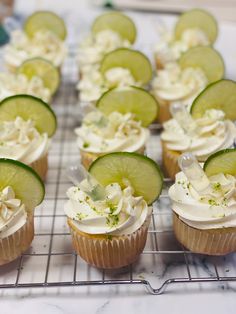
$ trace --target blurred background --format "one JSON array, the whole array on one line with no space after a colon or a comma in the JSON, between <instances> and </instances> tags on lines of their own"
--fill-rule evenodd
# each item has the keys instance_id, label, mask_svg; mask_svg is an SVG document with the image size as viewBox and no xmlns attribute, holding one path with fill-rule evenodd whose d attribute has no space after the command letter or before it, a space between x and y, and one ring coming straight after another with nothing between
<instances>
[{"instance_id":1,"label":"blurred background","mask_svg":"<svg viewBox=\"0 0 236 314\"><path fill-rule=\"evenodd\" d=\"M82 10L99 8L105 6L113 6L117 8L147 11L169 13L167 12L178 13L196 7L201 7L207 9L215 15L218 19L232 21L236 21L236 0L163 0L14 0L0 0L0 14L1 18L6 15L12 13L13 3L15 14L26 15L36 10L48 9L53 10L58 13L67 15L70 11L75 14Z\"/></svg>"},{"instance_id":2,"label":"blurred background","mask_svg":"<svg viewBox=\"0 0 236 314\"><path fill-rule=\"evenodd\" d=\"M28 15L37 10L51 10L58 14L64 19L68 29L67 43L71 46L77 47L78 43L87 33L94 18L105 9L118 9L125 10L134 20L137 26L138 32L138 37L135 44L135 48L144 52L152 60L153 45L158 42L160 26L165 25L171 28L175 22L177 15L191 8L205 8L215 16L219 23L219 35L215 46L223 56L226 66L226 76L236 80L236 51L234 43L236 28L236 0L137 0L14 0L0 0L0 45L6 43L12 30L22 27L23 22ZM3 18L7 15L13 14L13 17ZM1 28L1 22L5 29Z\"/></svg>"}]
</instances>

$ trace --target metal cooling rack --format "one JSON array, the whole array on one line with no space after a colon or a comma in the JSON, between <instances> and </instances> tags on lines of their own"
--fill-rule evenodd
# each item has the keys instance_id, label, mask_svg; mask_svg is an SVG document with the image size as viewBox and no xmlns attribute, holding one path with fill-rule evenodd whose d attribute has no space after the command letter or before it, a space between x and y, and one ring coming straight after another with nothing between
<instances>
[{"instance_id":1,"label":"metal cooling rack","mask_svg":"<svg viewBox=\"0 0 236 314\"><path fill-rule=\"evenodd\" d=\"M46 184L46 197L43 205L37 208L35 212L35 237L30 249L17 260L0 268L0 289L19 288L54 287L127 285L132 286L140 285L146 287L150 294L161 294L169 285L178 284L178 288L183 288L186 284L193 283L198 284L199 289L203 288L202 284L207 287L206 283L215 283L217 287L224 287L230 282L236 282L236 254L232 254L225 257L209 257L190 253L178 244L172 232L172 218L169 200L167 194L167 188L171 184L170 180L165 179L165 186L159 201L155 203L146 246L138 261L132 265L115 271L100 270L90 266L76 255L72 248L70 235L66 223L66 218L63 211L63 205L66 199L65 193L70 184L65 175L64 170L65 165L79 159L73 130L77 123L75 116L77 109L77 97L75 89L75 84L77 80L77 72L74 57L72 54L66 61L63 71L63 76L60 90L55 99L53 105L58 117L58 129L49 154L49 171ZM158 127L154 125L151 129L152 135L147 148L147 154L152 158L160 163L160 146L158 132Z\"/></svg>"}]
</instances>

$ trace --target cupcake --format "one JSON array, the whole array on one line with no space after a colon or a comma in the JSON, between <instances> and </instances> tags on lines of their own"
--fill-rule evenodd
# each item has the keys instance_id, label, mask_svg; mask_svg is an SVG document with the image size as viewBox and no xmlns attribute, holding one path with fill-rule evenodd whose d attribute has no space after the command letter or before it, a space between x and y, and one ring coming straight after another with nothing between
<instances>
[{"instance_id":1,"label":"cupcake","mask_svg":"<svg viewBox=\"0 0 236 314\"><path fill-rule=\"evenodd\" d=\"M222 79L224 72L224 63L219 53L210 47L196 47L189 50L184 54L181 57L177 62L168 63L164 69L158 71L152 82L152 92L160 104L160 113L158 119L161 124L171 118L171 116L169 108L171 104L179 102L188 108L190 107L193 101L204 88L210 83Z\"/></svg>"},{"instance_id":2,"label":"cupcake","mask_svg":"<svg viewBox=\"0 0 236 314\"><path fill-rule=\"evenodd\" d=\"M129 48L134 42L136 38L136 28L133 22L129 17L122 13L118 12L106 12L96 18L92 25L90 33L80 44L78 50L77 59L79 67L80 77L91 70L99 68L99 65L106 54L118 48L124 47Z\"/></svg>"},{"instance_id":3,"label":"cupcake","mask_svg":"<svg viewBox=\"0 0 236 314\"><path fill-rule=\"evenodd\" d=\"M119 48L105 55L99 67L90 67L88 71L81 77L77 86L79 93L79 100L82 102L96 102L105 91L117 87L121 88L129 86L144 86L152 79L152 68L150 63L146 56L141 53L141 52L126 48Z\"/></svg>"},{"instance_id":4,"label":"cupcake","mask_svg":"<svg viewBox=\"0 0 236 314\"><path fill-rule=\"evenodd\" d=\"M60 68L65 58L67 52L64 41L66 34L66 29L63 21L58 16L51 12L44 11L40 11L29 16L25 22L23 30L16 30L12 32L10 42L5 49L4 59L7 66L10 71L15 72L18 67L25 61L28 59L36 57L41 57L53 63L56 67Z\"/></svg>"},{"instance_id":5,"label":"cupcake","mask_svg":"<svg viewBox=\"0 0 236 314\"><path fill-rule=\"evenodd\" d=\"M67 190L67 195L69 199L66 203L64 208L68 219L68 223L72 237L73 245L78 255L90 264L97 267L106 269L126 266L135 261L143 250L146 242L148 228L150 221L152 210L151 204L160 194L162 187L162 176L158 167L155 162L148 158L138 154L132 153L111 153L103 156L96 160L90 168L87 178Z\"/></svg>"},{"instance_id":6,"label":"cupcake","mask_svg":"<svg viewBox=\"0 0 236 314\"><path fill-rule=\"evenodd\" d=\"M22 253L28 249L34 237L34 208L42 202L45 192L43 183L37 174L29 167L17 161L0 158L0 240L0 266L8 263L19 257Z\"/></svg>"},{"instance_id":7,"label":"cupcake","mask_svg":"<svg viewBox=\"0 0 236 314\"><path fill-rule=\"evenodd\" d=\"M88 169L91 163L99 157L107 153L123 151L144 153L146 144L150 133L147 127L156 117L158 110L158 105L154 98L146 91L142 89L134 87L129 87L125 89L113 89L104 94L97 102L97 108L92 107L90 112L84 116L81 127L74 129L77 136L77 144L80 151L81 159L82 164Z\"/></svg>"},{"instance_id":8,"label":"cupcake","mask_svg":"<svg viewBox=\"0 0 236 314\"><path fill-rule=\"evenodd\" d=\"M154 57L157 69L161 69L165 68L168 63L177 61L181 56L185 52L190 49L197 46L204 46L213 45L217 37L218 30L217 23L212 15L207 12L203 10L197 9L193 9L182 14L176 23L173 31L168 31L165 27L161 29L160 36L160 41L156 46L154 50Z\"/></svg>"},{"instance_id":9,"label":"cupcake","mask_svg":"<svg viewBox=\"0 0 236 314\"><path fill-rule=\"evenodd\" d=\"M7 158L17 160L32 167L40 176L44 180L46 176L48 167L48 160L47 156L50 144L51 138L56 129L56 117L51 108L39 98L27 95L16 95L4 99L0 104L0 158Z\"/></svg>"},{"instance_id":10,"label":"cupcake","mask_svg":"<svg viewBox=\"0 0 236 314\"><path fill-rule=\"evenodd\" d=\"M204 162L212 154L220 150L233 147L236 136L236 129L235 125L232 121L236 120L234 99L230 96L236 92L236 83L228 80L222 80L208 86L195 100L191 108L191 116L186 110L182 110L184 107L179 106L180 112L175 114L176 117L164 123L164 130L161 135L162 147L162 153L163 165L166 173L170 178L174 179L177 172L179 172L178 157L184 152L192 152L199 162Z\"/></svg>"},{"instance_id":11,"label":"cupcake","mask_svg":"<svg viewBox=\"0 0 236 314\"><path fill-rule=\"evenodd\" d=\"M236 173L235 169L236 149L227 149L216 153L210 156L204 164L204 172L202 169L190 154L186 154L181 157L180 165L183 171L178 173L174 184L169 190L169 195L172 201L174 233L179 242L187 249L195 253L211 255L224 255L236 251L236 200L235 202L236 190L235 186L236 180Z\"/></svg>"},{"instance_id":12,"label":"cupcake","mask_svg":"<svg viewBox=\"0 0 236 314\"><path fill-rule=\"evenodd\" d=\"M0 101L7 97L12 96L18 94L27 94L35 96L42 99L42 100L46 102L50 101L51 97L51 95L50 90L46 87L45 87L41 78L37 76L32 77L30 80L23 74L14 74L3 72L1 73L0 74Z\"/></svg>"}]
</instances>

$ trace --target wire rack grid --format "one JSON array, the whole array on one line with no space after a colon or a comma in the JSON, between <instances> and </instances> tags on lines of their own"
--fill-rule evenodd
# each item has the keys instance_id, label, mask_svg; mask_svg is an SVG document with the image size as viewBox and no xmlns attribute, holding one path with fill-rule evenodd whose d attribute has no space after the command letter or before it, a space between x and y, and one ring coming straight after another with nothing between
<instances>
[{"instance_id":1,"label":"wire rack grid","mask_svg":"<svg viewBox=\"0 0 236 314\"><path fill-rule=\"evenodd\" d=\"M78 151L75 143L74 128L78 122L75 119L77 108L77 97L75 89L77 78L77 72L73 50L71 48L71 53L64 66L61 87L55 98L53 105L58 117L58 130L52 144L49 156L49 171L46 183L46 197L44 203L35 210L35 237L31 247L17 260L5 266L0 267L0 291L12 288L22 288L80 286L139 285L146 287L148 292L155 295L163 293L166 287L172 284L176 284L201 283L227 283L236 281L236 269L235 265L236 255L232 254L226 257L206 257L186 251L175 239L172 229L172 216L167 191L172 181L165 179L165 186L159 200L155 203L146 246L138 261L132 265L113 271L94 268L83 261L72 249L70 235L66 223L66 218L63 211L63 205L66 200L66 191L70 184L65 175L64 171L65 165L79 159ZM152 158L160 163L160 155L159 130L158 126L154 125L150 128L152 134L147 147L147 154Z\"/></svg>"}]
</instances>

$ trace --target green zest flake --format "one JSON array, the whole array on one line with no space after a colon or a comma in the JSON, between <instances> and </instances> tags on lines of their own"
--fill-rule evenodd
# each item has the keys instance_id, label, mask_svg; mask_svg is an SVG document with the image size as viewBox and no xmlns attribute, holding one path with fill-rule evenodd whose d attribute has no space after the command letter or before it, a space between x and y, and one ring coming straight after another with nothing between
<instances>
[{"instance_id":1,"label":"green zest flake","mask_svg":"<svg viewBox=\"0 0 236 314\"><path fill-rule=\"evenodd\" d=\"M184 181L179 180L178 179L177 184L182 185L183 189L189 188L190 184L191 183L187 183L187 182L183 180Z\"/></svg>"},{"instance_id":2,"label":"green zest flake","mask_svg":"<svg viewBox=\"0 0 236 314\"><path fill-rule=\"evenodd\" d=\"M227 198L224 197L222 202L222 206L227 206L228 205L227 202Z\"/></svg>"},{"instance_id":3,"label":"green zest flake","mask_svg":"<svg viewBox=\"0 0 236 314\"><path fill-rule=\"evenodd\" d=\"M217 206L220 204L216 204L218 203L213 199L209 199L208 202L211 206Z\"/></svg>"},{"instance_id":4,"label":"green zest flake","mask_svg":"<svg viewBox=\"0 0 236 314\"><path fill-rule=\"evenodd\" d=\"M87 148L91 145L87 142L84 142L83 144L83 148Z\"/></svg>"},{"instance_id":5,"label":"green zest flake","mask_svg":"<svg viewBox=\"0 0 236 314\"><path fill-rule=\"evenodd\" d=\"M112 215L110 213L106 219L106 224L111 227L112 227L116 226L119 222L119 216L117 215Z\"/></svg>"},{"instance_id":6,"label":"green zest flake","mask_svg":"<svg viewBox=\"0 0 236 314\"><path fill-rule=\"evenodd\" d=\"M111 236L113 235L107 235L107 239L111 241L113 237Z\"/></svg>"},{"instance_id":7,"label":"green zest flake","mask_svg":"<svg viewBox=\"0 0 236 314\"><path fill-rule=\"evenodd\" d=\"M107 202L107 206L108 206L110 210L110 214L112 214L116 211L118 206L116 205L115 205L108 200Z\"/></svg>"},{"instance_id":8,"label":"green zest flake","mask_svg":"<svg viewBox=\"0 0 236 314\"><path fill-rule=\"evenodd\" d=\"M213 184L213 188L216 192L217 191L221 190L221 184L218 182L217 182Z\"/></svg>"},{"instance_id":9,"label":"green zest flake","mask_svg":"<svg viewBox=\"0 0 236 314\"><path fill-rule=\"evenodd\" d=\"M77 213L77 215L76 216L79 221L81 221L81 220L86 218L88 215L81 213Z\"/></svg>"}]
</instances>

